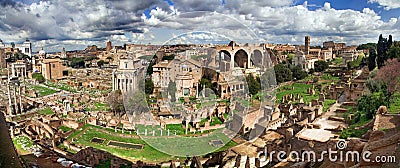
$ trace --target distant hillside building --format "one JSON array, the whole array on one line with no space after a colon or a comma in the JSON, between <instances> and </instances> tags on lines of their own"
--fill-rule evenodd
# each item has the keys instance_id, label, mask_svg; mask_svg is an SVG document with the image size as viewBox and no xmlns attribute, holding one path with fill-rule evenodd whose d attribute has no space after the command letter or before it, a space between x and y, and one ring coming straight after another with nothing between
<instances>
[{"instance_id":1,"label":"distant hillside building","mask_svg":"<svg viewBox=\"0 0 400 168\"><path fill-rule=\"evenodd\" d=\"M0 68L6 68L6 55L4 49L0 49Z\"/></svg>"},{"instance_id":2,"label":"distant hillside building","mask_svg":"<svg viewBox=\"0 0 400 168\"><path fill-rule=\"evenodd\" d=\"M22 52L20 53L22 53L29 56L30 57L32 57L32 43L27 39L26 41L21 44L6 44L2 42L4 41L0 40L0 47L1 49L8 48L16 48Z\"/></svg>"},{"instance_id":3,"label":"distant hillside building","mask_svg":"<svg viewBox=\"0 0 400 168\"><path fill-rule=\"evenodd\" d=\"M111 41L107 41L106 45L106 49L107 53L111 51L112 47L112 45Z\"/></svg>"},{"instance_id":4,"label":"distant hillside building","mask_svg":"<svg viewBox=\"0 0 400 168\"><path fill-rule=\"evenodd\" d=\"M293 63L295 66L299 65L303 68L302 69L308 72L310 69L314 69L314 63L319 60L316 58L311 59L307 59L303 52L299 51L300 52L296 52L295 57L293 59Z\"/></svg>"},{"instance_id":5,"label":"distant hillside building","mask_svg":"<svg viewBox=\"0 0 400 168\"><path fill-rule=\"evenodd\" d=\"M196 87L199 83L202 75L202 70L201 63L195 60L191 59L185 60L175 59L171 61L165 60L153 66L153 70L152 79L154 83L155 88L160 91L165 90L168 86L169 82L171 81L176 83L177 92L176 96L179 97L196 96Z\"/></svg>"},{"instance_id":6,"label":"distant hillside building","mask_svg":"<svg viewBox=\"0 0 400 168\"><path fill-rule=\"evenodd\" d=\"M67 58L67 54L65 48L63 48L61 54L60 58Z\"/></svg>"},{"instance_id":7,"label":"distant hillside building","mask_svg":"<svg viewBox=\"0 0 400 168\"><path fill-rule=\"evenodd\" d=\"M310 36L305 36L305 54L308 55L310 51Z\"/></svg>"}]
</instances>

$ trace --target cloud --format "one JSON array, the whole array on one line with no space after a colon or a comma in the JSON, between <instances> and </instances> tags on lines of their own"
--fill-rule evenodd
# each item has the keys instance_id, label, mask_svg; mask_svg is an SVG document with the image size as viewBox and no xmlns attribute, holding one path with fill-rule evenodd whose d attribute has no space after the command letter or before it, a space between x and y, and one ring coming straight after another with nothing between
<instances>
[{"instance_id":1,"label":"cloud","mask_svg":"<svg viewBox=\"0 0 400 168\"><path fill-rule=\"evenodd\" d=\"M385 10L388 10L400 8L400 1L398 0L368 0L368 3L378 3L382 8L383 6Z\"/></svg>"},{"instance_id":2,"label":"cloud","mask_svg":"<svg viewBox=\"0 0 400 168\"><path fill-rule=\"evenodd\" d=\"M126 32L143 33L144 23L140 17L144 10L148 9L155 5L162 6L167 6L165 2L161 2L156 0L147 0L143 2L135 1L126 1L118 0L118 2L107 0L99 0L91 1L87 0L77 1L66 1L60 0L44 1L28 4L6 0L8 1L0 1L0 5L4 6L0 12L0 30L3 41L15 42L22 41L29 37L32 41L49 40L53 39L58 41L69 40L96 41L101 42L107 39L124 35Z\"/></svg>"},{"instance_id":3,"label":"cloud","mask_svg":"<svg viewBox=\"0 0 400 168\"><path fill-rule=\"evenodd\" d=\"M312 45L321 45L324 40L344 41L353 44L369 42L374 42L380 34L392 34L395 38L400 36L398 28L400 24L399 18L393 18L388 21L383 21L379 15L373 10L368 8L358 11L349 9L339 10L326 3L322 6L313 6L311 11L307 1L300 5L295 5L295 0L271 0L267 1L245 0L226 0L224 4L218 0L174 0L172 5L160 0L133 1L129 0L91 0L69 1L59 0L43 1L27 4L18 1L0 0L1 9L0 16L0 38L6 42L15 42L22 41L28 38L38 44L38 48L43 46L59 51L65 45L67 49L80 49L93 44L104 46L104 41L111 40L115 45L133 42L162 43L172 37L172 33L179 34L190 32L213 32L219 36L214 36L207 34L193 34L178 41L184 42L191 38L198 42L217 41L218 37L246 42L292 43L297 44L303 43L305 35L312 35ZM386 9L400 8L400 1L369 0L370 3L378 3Z\"/></svg>"}]
</instances>

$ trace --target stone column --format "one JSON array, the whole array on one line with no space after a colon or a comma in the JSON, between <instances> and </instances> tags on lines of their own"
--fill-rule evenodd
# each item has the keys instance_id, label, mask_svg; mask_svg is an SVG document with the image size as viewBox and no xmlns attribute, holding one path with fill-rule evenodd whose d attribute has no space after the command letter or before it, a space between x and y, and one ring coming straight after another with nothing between
<instances>
[{"instance_id":1,"label":"stone column","mask_svg":"<svg viewBox=\"0 0 400 168\"><path fill-rule=\"evenodd\" d=\"M112 89L114 92L115 88L115 71L113 71L112 74Z\"/></svg>"},{"instance_id":2,"label":"stone column","mask_svg":"<svg viewBox=\"0 0 400 168\"><path fill-rule=\"evenodd\" d=\"M231 56L230 57L230 69L228 70L232 71L234 69L235 61L234 63L234 58L235 54L234 56L235 53L233 52L231 53L230 51Z\"/></svg>"},{"instance_id":3,"label":"stone column","mask_svg":"<svg viewBox=\"0 0 400 168\"><path fill-rule=\"evenodd\" d=\"M18 112L18 105L16 96L17 94L16 95L16 90L17 88L15 83L13 83L13 85L14 91L13 89L14 99L15 113L16 115Z\"/></svg>"},{"instance_id":4,"label":"stone column","mask_svg":"<svg viewBox=\"0 0 400 168\"><path fill-rule=\"evenodd\" d=\"M21 87L22 86L18 85L19 86L18 90L19 92L19 96L20 110L21 115L23 112L23 107L22 98L21 91Z\"/></svg>"},{"instance_id":5,"label":"stone column","mask_svg":"<svg viewBox=\"0 0 400 168\"><path fill-rule=\"evenodd\" d=\"M9 115L13 115L12 112L13 114L13 109L11 97L10 85L9 76L9 71L8 73L8 83L7 84L8 94L9 108L10 112L9 110Z\"/></svg>"},{"instance_id":6,"label":"stone column","mask_svg":"<svg viewBox=\"0 0 400 168\"><path fill-rule=\"evenodd\" d=\"M254 53L253 54L251 49L248 53L246 50L247 54L247 57L248 55L247 60L247 67L245 67L246 69L251 67L251 57Z\"/></svg>"}]
</instances>

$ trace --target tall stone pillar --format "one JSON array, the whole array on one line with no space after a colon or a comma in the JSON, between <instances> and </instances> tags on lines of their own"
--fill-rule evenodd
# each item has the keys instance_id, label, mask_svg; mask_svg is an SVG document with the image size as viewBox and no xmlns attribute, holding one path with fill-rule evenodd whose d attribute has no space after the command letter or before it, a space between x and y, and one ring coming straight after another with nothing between
<instances>
[{"instance_id":1,"label":"tall stone pillar","mask_svg":"<svg viewBox=\"0 0 400 168\"><path fill-rule=\"evenodd\" d=\"M8 94L9 108L9 115L13 115L13 109L11 96L10 85L9 79L8 80L7 88L8 90ZM9 77L9 76L8 74L8 79Z\"/></svg>"},{"instance_id":2,"label":"tall stone pillar","mask_svg":"<svg viewBox=\"0 0 400 168\"><path fill-rule=\"evenodd\" d=\"M233 50L231 53L230 51L231 56L230 57L230 69L228 70L232 71L234 69L235 63L234 59L235 55L233 54L235 54Z\"/></svg>"},{"instance_id":3,"label":"tall stone pillar","mask_svg":"<svg viewBox=\"0 0 400 168\"><path fill-rule=\"evenodd\" d=\"M13 91L14 101L15 110L15 114L18 114L18 105L16 95L17 97L16 90L17 88L15 83L13 83L13 89L14 87Z\"/></svg>"},{"instance_id":4,"label":"tall stone pillar","mask_svg":"<svg viewBox=\"0 0 400 168\"><path fill-rule=\"evenodd\" d=\"M246 69L251 67L252 66L251 63L251 57L254 53L253 54L251 48L250 50L245 52L247 52L247 67L245 66Z\"/></svg>"},{"instance_id":5,"label":"tall stone pillar","mask_svg":"<svg viewBox=\"0 0 400 168\"><path fill-rule=\"evenodd\" d=\"M22 98L21 91L21 87L22 86L18 85L19 86L18 90L19 92L19 96L20 110L21 115L23 112L23 107Z\"/></svg>"},{"instance_id":6,"label":"tall stone pillar","mask_svg":"<svg viewBox=\"0 0 400 168\"><path fill-rule=\"evenodd\" d=\"M115 87L115 70L113 70L112 75L112 89L113 91L116 90Z\"/></svg>"}]
</instances>

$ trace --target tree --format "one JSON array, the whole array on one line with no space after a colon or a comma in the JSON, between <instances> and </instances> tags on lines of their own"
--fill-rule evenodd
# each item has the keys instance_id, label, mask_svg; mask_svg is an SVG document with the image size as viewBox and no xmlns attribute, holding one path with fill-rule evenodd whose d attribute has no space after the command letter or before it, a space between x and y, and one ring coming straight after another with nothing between
<instances>
[{"instance_id":1,"label":"tree","mask_svg":"<svg viewBox=\"0 0 400 168\"><path fill-rule=\"evenodd\" d=\"M176 83L172 81L170 81L168 85L167 91L171 98L171 102L175 102L176 100L176 93L177 89L176 87Z\"/></svg>"},{"instance_id":2,"label":"tree","mask_svg":"<svg viewBox=\"0 0 400 168\"><path fill-rule=\"evenodd\" d=\"M329 66L328 62L320 60L318 62L317 60L314 64L314 67L316 72L322 72L326 70Z\"/></svg>"},{"instance_id":3,"label":"tree","mask_svg":"<svg viewBox=\"0 0 400 168\"><path fill-rule=\"evenodd\" d=\"M371 78L366 81L366 85L368 89L371 93L378 92L386 92L387 88L386 90L386 85L381 81Z\"/></svg>"},{"instance_id":4,"label":"tree","mask_svg":"<svg viewBox=\"0 0 400 168\"><path fill-rule=\"evenodd\" d=\"M83 59L84 58L71 58L70 61L71 62L70 65L71 67L76 68L81 68L85 67L85 63Z\"/></svg>"},{"instance_id":5,"label":"tree","mask_svg":"<svg viewBox=\"0 0 400 168\"><path fill-rule=\"evenodd\" d=\"M105 61L103 60L99 60L97 63L97 65L101 68L105 63Z\"/></svg>"},{"instance_id":6,"label":"tree","mask_svg":"<svg viewBox=\"0 0 400 168\"><path fill-rule=\"evenodd\" d=\"M292 61L295 56L295 54L291 54L293 53L287 55L287 59L290 65L291 63L292 65Z\"/></svg>"},{"instance_id":7,"label":"tree","mask_svg":"<svg viewBox=\"0 0 400 168\"><path fill-rule=\"evenodd\" d=\"M389 43L387 39L382 37L382 33L379 37L378 43L377 46L377 62L378 68L382 68L380 67L384 66L384 63L387 59L387 52L389 48Z\"/></svg>"},{"instance_id":8,"label":"tree","mask_svg":"<svg viewBox=\"0 0 400 168\"><path fill-rule=\"evenodd\" d=\"M115 90L114 92L113 90L107 98L109 104L111 109L114 113L115 115L118 114L120 115L125 109L124 110L123 98L121 90Z\"/></svg>"},{"instance_id":9,"label":"tree","mask_svg":"<svg viewBox=\"0 0 400 168\"><path fill-rule=\"evenodd\" d=\"M256 80L250 73L246 78L247 83L249 91L251 95L256 95L259 91L260 93L261 89L260 78L256 78Z\"/></svg>"},{"instance_id":10,"label":"tree","mask_svg":"<svg viewBox=\"0 0 400 168\"><path fill-rule=\"evenodd\" d=\"M147 69L147 73L146 71L147 75L152 75L153 71L153 67L156 63L158 58L157 55L154 55L149 64L148 68Z\"/></svg>"},{"instance_id":11,"label":"tree","mask_svg":"<svg viewBox=\"0 0 400 168\"><path fill-rule=\"evenodd\" d=\"M385 84L388 96L388 106L389 104L390 106L389 101L391 97L394 93L395 92L400 90L400 63L398 59L388 59L390 60L386 61L386 65L380 68L375 78L377 80L381 81Z\"/></svg>"},{"instance_id":12,"label":"tree","mask_svg":"<svg viewBox=\"0 0 400 168\"><path fill-rule=\"evenodd\" d=\"M283 83L281 82L291 81L292 79L292 73L291 71L286 65L282 64L278 64L274 66L274 69L277 83Z\"/></svg>"},{"instance_id":13,"label":"tree","mask_svg":"<svg viewBox=\"0 0 400 168\"><path fill-rule=\"evenodd\" d=\"M396 58L400 58L400 47L396 46L393 46L389 49L388 54L388 58L391 59Z\"/></svg>"},{"instance_id":14,"label":"tree","mask_svg":"<svg viewBox=\"0 0 400 168\"><path fill-rule=\"evenodd\" d=\"M387 49L391 48L393 43L392 36L393 35L389 35L389 38L387 44Z\"/></svg>"},{"instance_id":15,"label":"tree","mask_svg":"<svg viewBox=\"0 0 400 168\"><path fill-rule=\"evenodd\" d=\"M292 77L297 79L298 80L305 79L303 78L307 77L307 72L302 69L300 65L296 65L298 66L294 66L291 71L292 71Z\"/></svg>"},{"instance_id":16,"label":"tree","mask_svg":"<svg viewBox=\"0 0 400 168\"><path fill-rule=\"evenodd\" d=\"M375 43L368 43L366 44L362 44L357 47L357 50L367 50L365 49L369 50L373 50L371 49L376 50L376 48L377 44Z\"/></svg>"},{"instance_id":17,"label":"tree","mask_svg":"<svg viewBox=\"0 0 400 168\"><path fill-rule=\"evenodd\" d=\"M357 103L357 109L365 113L367 119L372 119L376 113L376 112L380 106L385 105L385 95L381 92L378 92L366 95L365 95L360 98Z\"/></svg>"},{"instance_id":18,"label":"tree","mask_svg":"<svg viewBox=\"0 0 400 168\"><path fill-rule=\"evenodd\" d=\"M278 56L279 54L277 50L273 49L272 51L275 56Z\"/></svg>"},{"instance_id":19,"label":"tree","mask_svg":"<svg viewBox=\"0 0 400 168\"><path fill-rule=\"evenodd\" d=\"M145 78L145 93L148 94L152 94L154 89L154 84L151 78L147 78L146 80Z\"/></svg>"},{"instance_id":20,"label":"tree","mask_svg":"<svg viewBox=\"0 0 400 168\"><path fill-rule=\"evenodd\" d=\"M312 74L316 71L312 68L308 70L310 71L307 73Z\"/></svg>"},{"instance_id":21,"label":"tree","mask_svg":"<svg viewBox=\"0 0 400 168\"><path fill-rule=\"evenodd\" d=\"M368 65L369 70L372 71L376 66L376 60L377 54L375 49L371 49L372 50L369 50Z\"/></svg>"},{"instance_id":22,"label":"tree","mask_svg":"<svg viewBox=\"0 0 400 168\"><path fill-rule=\"evenodd\" d=\"M37 82L42 83L46 80L45 79L41 73L33 73L32 76L32 78L36 80Z\"/></svg>"},{"instance_id":23,"label":"tree","mask_svg":"<svg viewBox=\"0 0 400 168\"><path fill-rule=\"evenodd\" d=\"M131 114L136 114L133 116L144 116L145 113L149 111L146 97L145 93L141 90L136 90L131 94L129 94L133 96L126 97L127 101L125 101L125 105L126 109L125 108L126 113Z\"/></svg>"},{"instance_id":24,"label":"tree","mask_svg":"<svg viewBox=\"0 0 400 168\"><path fill-rule=\"evenodd\" d=\"M174 60L175 59L175 55L174 54L170 54L172 55L163 56L162 60Z\"/></svg>"}]
</instances>

